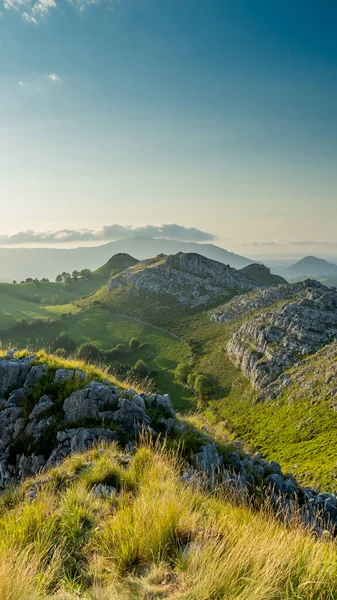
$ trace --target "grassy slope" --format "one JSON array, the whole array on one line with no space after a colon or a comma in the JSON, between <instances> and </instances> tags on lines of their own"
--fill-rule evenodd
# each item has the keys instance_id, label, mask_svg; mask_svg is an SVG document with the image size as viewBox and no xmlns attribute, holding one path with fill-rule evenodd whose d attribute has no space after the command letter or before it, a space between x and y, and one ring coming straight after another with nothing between
<instances>
[{"instance_id":1,"label":"grassy slope","mask_svg":"<svg viewBox=\"0 0 337 600\"><path fill-rule=\"evenodd\" d=\"M156 383L163 392L171 394L176 409L183 408L191 397L188 390L174 382L173 372L177 363L191 353L188 346L171 335L152 326L140 323L133 319L111 313L99 307L92 307L62 322L47 326L42 329L31 330L28 334L23 332L11 332L9 338L1 338L7 345L10 341L15 345L21 347L28 345L35 347L45 347L51 344L57 335L64 330L79 345L86 342L95 342L102 350L108 350L120 343L127 344L132 337L138 338L142 345L136 352L126 354L120 359L125 363L133 366L140 359L144 360L150 369L159 372L155 377Z\"/></svg>"},{"instance_id":2,"label":"grassy slope","mask_svg":"<svg viewBox=\"0 0 337 600\"><path fill-rule=\"evenodd\" d=\"M147 446L140 448L133 459L125 460L114 445L67 459L61 466L39 476L36 499L29 503L29 489L35 480L28 480L15 490L8 489L0 499L0 596L2 600L118 600L265 600L331 600L337 597L337 550L333 541L319 541L293 524L287 528L273 517L267 507L259 513L231 501L222 491L213 496L196 487L187 487L181 480L181 463L173 456ZM97 499L92 487L100 483L115 486L117 494Z\"/></svg>"},{"instance_id":3,"label":"grassy slope","mask_svg":"<svg viewBox=\"0 0 337 600\"><path fill-rule=\"evenodd\" d=\"M51 282L41 283L37 288L33 283L23 284L14 284L0 283L0 329L5 329L11 327L17 319L23 318L31 321L40 318L44 319L48 317L55 319L59 318L63 312L76 312L78 309L71 303L85 295L91 294L103 285L104 281L98 277L88 281L82 281L75 284L73 290L65 290L62 283ZM55 297L58 297L61 304L57 305L52 304ZM41 299L45 300L45 306L41 304Z\"/></svg>"},{"instance_id":4,"label":"grassy slope","mask_svg":"<svg viewBox=\"0 0 337 600\"><path fill-rule=\"evenodd\" d=\"M222 433L227 432L231 438L241 438L249 448L261 451L267 458L277 460L285 470L293 471L302 483L322 486L326 489L336 489L337 461L335 457L335 451L337 440L337 414L330 409L331 399L322 397L318 378L316 401L312 402L305 394L299 395L293 386L285 396L268 403L255 404L257 395L239 370L231 362L226 352L226 346L233 329L239 326L242 320L235 323L210 323L209 312L186 311L182 313L181 309L174 306L168 311L161 310L152 297L151 303L139 294L135 299L129 295L126 290L112 293L102 289L94 297L106 302L115 310L122 309L129 314L136 314L148 321L162 326L185 339L194 349L194 358L198 372L210 373L218 377L218 388L212 399L205 408L205 414L210 422L217 425L218 430Z\"/></svg>"}]
</instances>

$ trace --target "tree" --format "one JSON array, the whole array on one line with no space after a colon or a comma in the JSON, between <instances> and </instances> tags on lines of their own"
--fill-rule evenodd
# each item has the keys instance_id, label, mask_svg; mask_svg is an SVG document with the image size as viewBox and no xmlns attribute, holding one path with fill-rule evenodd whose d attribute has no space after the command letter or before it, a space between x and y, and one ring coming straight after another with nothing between
<instances>
[{"instance_id":1,"label":"tree","mask_svg":"<svg viewBox=\"0 0 337 600\"><path fill-rule=\"evenodd\" d=\"M35 278L33 281L33 282L35 286L35 287L39 287L40 286L40 282L38 278Z\"/></svg>"},{"instance_id":2,"label":"tree","mask_svg":"<svg viewBox=\"0 0 337 600\"><path fill-rule=\"evenodd\" d=\"M57 275L57 276L55 280L56 282L61 283L63 280L63 278L61 274Z\"/></svg>"},{"instance_id":3,"label":"tree","mask_svg":"<svg viewBox=\"0 0 337 600\"><path fill-rule=\"evenodd\" d=\"M90 269L82 269L79 274L82 278L87 279L89 279L88 280L92 278L92 273Z\"/></svg>"},{"instance_id":4,"label":"tree","mask_svg":"<svg viewBox=\"0 0 337 600\"><path fill-rule=\"evenodd\" d=\"M76 342L71 338L65 332L61 332L55 339L54 343L54 347L55 349L62 348L66 350L68 352L73 352L76 348Z\"/></svg>"},{"instance_id":5,"label":"tree","mask_svg":"<svg viewBox=\"0 0 337 600\"><path fill-rule=\"evenodd\" d=\"M94 344L92 343L84 343L78 348L77 353L77 358L84 361L93 362L97 362L100 360L101 356L101 352L99 348Z\"/></svg>"},{"instance_id":6,"label":"tree","mask_svg":"<svg viewBox=\"0 0 337 600\"><path fill-rule=\"evenodd\" d=\"M140 341L136 338L131 338L129 342L129 347L131 351L133 351L137 350L140 346Z\"/></svg>"},{"instance_id":7,"label":"tree","mask_svg":"<svg viewBox=\"0 0 337 600\"><path fill-rule=\"evenodd\" d=\"M13 280L13 284L17 284L17 281L15 280Z\"/></svg>"},{"instance_id":8,"label":"tree","mask_svg":"<svg viewBox=\"0 0 337 600\"><path fill-rule=\"evenodd\" d=\"M134 370L141 378L145 378L148 376L149 372L149 370L146 364L143 360L138 360L136 364L135 365Z\"/></svg>"},{"instance_id":9,"label":"tree","mask_svg":"<svg viewBox=\"0 0 337 600\"><path fill-rule=\"evenodd\" d=\"M186 362L180 362L177 366L175 370L175 379L179 382L185 384L187 384L188 376L189 376L191 372L191 368L192 368L190 364Z\"/></svg>"},{"instance_id":10,"label":"tree","mask_svg":"<svg viewBox=\"0 0 337 600\"><path fill-rule=\"evenodd\" d=\"M209 375L205 375L201 374L196 377L194 385L195 392L199 395L200 400L204 400L208 399L209 395L214 387L214 379Z\"/></svg>"},{"instance_id":11,"label":"tree","mask_svg":"<svg viewBox=\"0 0 337 600\"><path fill-rule=\"evenodd\" d=\"M77 281L80 275L80 272L78 270L74 270L72 273L72 277L74 281Z\"/></svg>"},{"instance_id":12,"label":"tree","mask_svg":"<svg viewBox=\"0 0 337 600\"><path fill-rule=\"evenodd\" d=\"M59 295L53 295L52 297L52 301L53 305L60 305L61 303L61 299Z\"/></svg>"},{"instance_id":13,"label":"tree","mask_svg":"<svg viewBox=\"0 0 337 600\"><path fill-rule=\"evenodd\" d=\"M44 307L45 308L47 303L47 299L45 298L40 298L40 302Z\"/></svg>"},{"instance_id":14,"label":"tree","mask_svg":"<svg viewBox=\"0 0 337 600\"><path fill-rule=\"evenodd\" d=\"M25 279L25 283L33 283L33 278L29 277Z\"/></svg>"}]
</instances>

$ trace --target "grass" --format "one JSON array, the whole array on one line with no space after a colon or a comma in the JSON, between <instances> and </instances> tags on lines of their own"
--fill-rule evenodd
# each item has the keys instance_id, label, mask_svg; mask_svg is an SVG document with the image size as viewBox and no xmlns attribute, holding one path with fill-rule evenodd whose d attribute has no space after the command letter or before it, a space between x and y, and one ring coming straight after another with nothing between
<instances>
[{"instance_id":1,"label":"grass","mask_svg":"<svg viewBox=\"0 0 337 600\"><path fill-rule=\"evenodd\" d=\"M136 315L183 338L192 347L195 370L199 372L214 375L217 380L217 386L209 401L203 404L204 418L209 426L217 425L217 432L221 438L226 435L231 439L241 439L248 449L261 451L269 460L275 460L280 463L285 472L292 471L302 484L318 486L331 491L336 490L337 470L337 461L335 455L337 439L337 413L331 409L331 397L325 393L324 383L326 366L319 372L323 365L321 359L317 359L317 368L314 374L301 376L304 380L317 382L313 394L307 390L300 392L294 384L284 396L270 402L256 403L257 394L238 368L233 365L226 351L228 341L232 333L245 319L244 315L238 320L232 323L211 323L208 311L183 310L173 306L167 311L162 309L162 304L152 296L153 304L141 296L133 297L125 291L116 290L113 294L102 289L95 296L108 303L114 310L121 309L131 315Z\"/></svg>"},{"instance_id":2,"label":"grass","mask_svg":"<svg viewBox=\"0 0 337 600\"><path fill-rule=\"evenodd\" d=\"M12 507L2 507L0 525L0 600L21 600L26 597L35 600L151 600L162 599L177 600L331 600L337 596L337 550L334 541L317 539L294 522L286 526L276 519L266 505L260 512L233 501L223 492L210 494L201 488L190 488L181 482L182 463L178 456L156 446L146 445L140 447L132 460L125 462L115 444L68 459L59 467L42 476L36 499L30 503L26 496L33 479L23 483ZM108 469L119 482L117 494L97 499L92 490L95 483L106 481Z\"/></svg>"},{"instance_id":3,"label":"grass","mask_svg":"<svg viewBox=\"0 0 337 600\"><path fill-rule=\"evenodd\" d=\"M121 362L134 366L140 358L145 361L151 371L156 371L155 381L159 389L164 393L169 393L177 410L186 407L191 396L188 390L174 381L174 371L176 364L190 354L189 346L170 334L150 325L141 323L134 319L111 313L99 307L94 306L62 322L49 325L42 329L31 330L28 334L24 332L10 332L10 339L3 338L5 345L10 342L22 348L28 344L34 347L47 347L52 344L58 334L64 331L79 345L88 342L94 342L101 350L108 350L120 343L128 345L129 339L136 338L141 342L140 348L133 352L128 352L120 358Z\"/></svg>"}]
</instances>

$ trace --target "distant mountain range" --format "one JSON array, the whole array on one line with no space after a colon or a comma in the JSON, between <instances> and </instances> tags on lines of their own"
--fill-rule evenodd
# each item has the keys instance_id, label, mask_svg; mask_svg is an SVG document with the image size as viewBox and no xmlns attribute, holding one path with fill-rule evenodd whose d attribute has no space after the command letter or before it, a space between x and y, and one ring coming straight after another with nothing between
<instances>
[{"instance_id":1,"label":"distant mountain range","mask_svg":"<svg viewBox=\"0 0 337 600\"><path fill-rule=\"evenodd\" d=\"M318 277L318 278L330 276L337 276L337 264L331 263L322 258L318 258L314 256L308 256L303 258L289 267L288 266L287 272L289 276L298 277Z\"/></svg>"},{"instance_id":2,"label":"distant mountain range","mask_svg":"<svg viewBox=\"0 0 337 600\"><path fill-rule=\"evenodd\" d=\"M19 281L28 277L37 278L47 277L54 280L56 275L66 270L70 272L87 268L93 270L105 263L115 254L126 253L140 260L146 259L163 253L169 255L180 253L197 253L237 269L243 268L253 262L248 258L235 254L215 245L192 242L184 242L165 239L157 239L149 237L135 237L130 239L120 240L93 247L82 247L71 249L37 248L0 248L0 281L10 281L14 279Z\"/></svg>"}]
</instances>

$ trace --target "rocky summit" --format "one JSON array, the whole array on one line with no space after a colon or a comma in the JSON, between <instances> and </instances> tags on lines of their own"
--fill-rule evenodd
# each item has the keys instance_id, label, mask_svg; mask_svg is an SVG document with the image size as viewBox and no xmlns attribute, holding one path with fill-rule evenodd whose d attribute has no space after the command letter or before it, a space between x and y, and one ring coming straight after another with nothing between
<instances>
[{"instance_id":1,"label":"rocky summit","mask_svg":"<svg viewBox=\"0 0 337 600\"><path fill-rule=\"evenodd\" d=\"M48 363L38 364L38 359L34 355L16 359L12 353L6 357L0 360L0 422L0 483L2 487L38 472L43 468L56 464L70 454L86 450L98 442L133 442L144 428L151 429L151 433L157 434L150 426L154 421L161 431L173 428L172 421L174 413L169 396L154 394L139 394L133 389L125 390L111 385L108 380L102 381L90 380L85 372L79 369L51 367ZM147 414L148 410L155 410L158 418L153 421Z\"/></svg>"},{"instance_id":2,"label":"rocky summit","mask_svg":"<svg viewBox=\"0 0 337 600\"><path fill-rule=\"evenodd\" d=\"M337 294L336 290L328 288L316 281L309 280L293 286L281 286L258 295L256 299L240 300L235 301L231 307L223 312L223 316L216 314L212 316L214 320L230 320L233 316L242 315L243 307L253 308L252 304L255 302L255 308L265 305L272 300L269 310L260 312L247 319L232 336L227 346L227 350L232 361L241 368L244 374L248 377L255 388L260 389L264 388L279 377L287 369L306 356L314 353L323 346L337 339ZM288 293L290 299L284 302Z\"/></svg>"},{"instance_id":3,"label":"rocky summit","mask_svg":"<svg viewBox=\"0 0 337 600\"><path fill-rule=\"evenodd\" d=\"M179 253L173 256L160 255L155 258L139 263L111 279L109 283L109 290L129 287L130 291L136 293L142 292L168 296L180 304L194 308L230 298L235 293L241 293L256 289L262 285L247 275L228 266L206 258L200 255Z\"/></svg>"}]
</instances>

